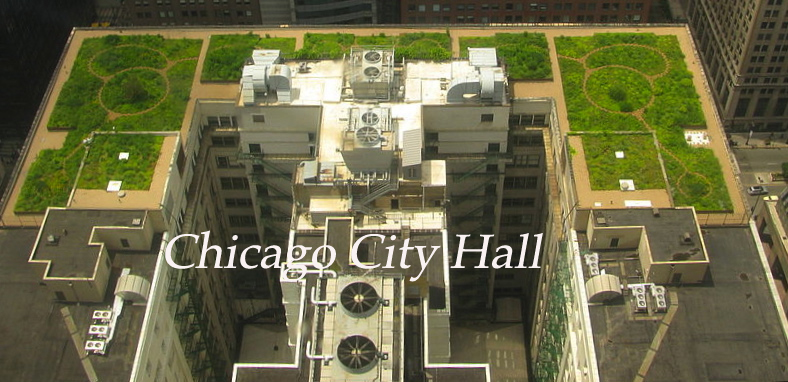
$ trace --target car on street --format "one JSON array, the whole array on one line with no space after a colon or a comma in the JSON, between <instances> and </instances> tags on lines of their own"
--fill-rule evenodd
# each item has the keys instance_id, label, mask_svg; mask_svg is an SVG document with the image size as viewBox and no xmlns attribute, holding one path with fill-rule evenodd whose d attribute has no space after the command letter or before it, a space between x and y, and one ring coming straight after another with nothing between
<instances>
[{"instance_id":1,"label":"car on street","mask_svg":"<svg viewBox=\"0 0 788 382\"><path fill-rule=\"evenodd\" d=\"M760 186L751 186L747 188L747 193L754 196L757 195L761 195L768 194L768 191L766 187Z\"/></svg>"}]
</instances>

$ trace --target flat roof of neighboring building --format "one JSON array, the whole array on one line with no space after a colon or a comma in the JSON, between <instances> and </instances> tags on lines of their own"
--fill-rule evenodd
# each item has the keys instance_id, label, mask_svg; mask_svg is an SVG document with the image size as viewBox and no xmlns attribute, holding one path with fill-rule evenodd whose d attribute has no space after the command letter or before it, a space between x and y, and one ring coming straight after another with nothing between
<instances>
[{"instance_id":1,"label":"flat roof of neighboring building","mask_svg":"<svg viewBox=\"0 0 788 382\"><path fill-rule=\"evenodd\" d=\"M775 381L788 380L788 347L756 246L748 228L706 228L704 235L711 264L711 276L709 282L696 286L668 286L669 303L676 312L652 316L632 313L628 296L605 304L591 304L589 310L601 381L619 381L634 380L641 370L648 374L644 381L691 381L724 380ZM634 271L635 262L622 257L617 261L610 259L602 262L610 273L616 273L633 283L639 277Z\"/></svg>"},{"instance_id":2,"label":"flat roof of neighboring building","mask_svg":"<svg viewBox=\"0 0 788 382\"><path fill-rule=\"evenodd\" d=\"M689 260L705 260L701 239L701 233L692 208L665 208L661 209L641 208L632 208L628 209L615 209L593 210L592 224L597 227L643 226L646 232L653 261L673 261L673 254L685 252L689 249L696 247L702 249L697 255L693 255ZM689 241L685 243L683 239L685 233L689 235Z\"/></svg>"},{"instance_id":3,"label":"flat roof of neighboring building","mask_svg":"<svg viewBox=\"0 0 788 382\"><path fill-rule=\"evenodd\" d=\"M45 278L90 278L94 276L102 244L97 242L91 243L95 227L132 227L134 219L140 219L140 225L144 221L148 211L141 210L93 210L50 208L42 225L36 245L30 258L31 262L49 262L48 269Z\"/></svg>"}]
</instances>

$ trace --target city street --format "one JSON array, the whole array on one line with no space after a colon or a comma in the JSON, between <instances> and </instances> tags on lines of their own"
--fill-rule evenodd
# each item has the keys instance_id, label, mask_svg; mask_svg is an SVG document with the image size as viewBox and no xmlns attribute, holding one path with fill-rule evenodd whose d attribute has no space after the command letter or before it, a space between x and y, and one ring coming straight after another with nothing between
<instances>
[{"instance_id":1,"label":"city street","mask_svg":"<svg viewBox=\"0 0 788 382\"><path fill-rule=\"evenodd\" d=\"M770 173L782 173L781 164L788 160L788 148L768 148L744 149L734 148L733 152L738 162L741 173L741 182L745 190L741 190L746 193L746 187L758 185L767 187L770 195L774 195L779 194L787 185L784 181L772 182ZM746 195L749 205L753 206L756 200L755 196Z\"/></svg>"}]
</instances>

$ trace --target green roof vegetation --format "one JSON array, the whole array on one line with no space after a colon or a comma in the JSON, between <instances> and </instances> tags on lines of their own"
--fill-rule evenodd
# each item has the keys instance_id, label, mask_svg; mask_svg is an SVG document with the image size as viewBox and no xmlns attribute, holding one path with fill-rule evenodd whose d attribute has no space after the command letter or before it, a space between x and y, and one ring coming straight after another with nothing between
<instances>
[{"instance_id":1,"label":"green roof vegetation","mask_svg":"<svg viewBox=\"0 0 788 382\"><path fill-rule=\"evenodd\" d=\"M255 49L264 49L279 50L283 56L291 55L295 50L296 38L286 38L272 37L268 34L263 37L250 33L246 34L214 35L210 36L210 41L203 66L201 81L237 82L241 77L243 65Z\"/></svg>"},{"instance_id":2,"label":"green roof vegetation","mask_svg":"<svg viewBox=\"0 0 788 382\"><path fill-rule=\"evenodd\" d=\"M585 37L556 37L555 43L559 59L570 126L572 131L622 132L643 131L655 132L658 142L658 148L666 169L671 194L676 205L691 205L700 211L715 211L730 210L732 206L719 161L710 149L692 147L685 142L684 128L705 129L705 122L698 95L692 81L692 73L688 70L676 37L633 33L608 33ZM592 169L593 163L588 163L589 171L597 171Z\"/></svg>"},{"instance_id":3,"label":"green roof vegetation","mask_svg":"<svg viewBox=\"0 0 788 382\"><path fill-rule=\"evenodd\" d=\"M145 134L96 134L90 144L89 150L80 174L78 188L89 189L106 189L109 180L118 180L123 181L122 189L127 190L145 190L149 189L164 137ZM123 152L129 153L129 159L120 161L119 154Z\"/></svg>"},{"instance_id":4,"label":"green roof vegetation","mask_svg":"<svg viewBox=\"0 0 788 382\"><path fill-rule=\"evenodd\" d=\"M202 41L192 39L165 39L159 35L143 35L129 36L110 35L100 38L90 38L83 41L68 78L59 94L47 125L49 129L69 130L62 148L55 150L41 150L29 170L14 210L20 213L42 212L49 206L62 206L66 203L84 153L84 141L93 131L172 131L180 129L190 93Z\"/></svg>"},{"instance_id":5,"label":"green roof vegetation","mask_svg":"<svg viewBox=\"0 0 788 382\"><path fill-rule=\"evenodd\" d=\"M586 163L588 167L591 186L592 190L620 190L619 179L632 179L637 189L664 189L665 185L662 167L659 162L658 153L652 134L644 133L620 134L600 133L602 134L582 134L582 139ZM616 151L623 151L623 158L616 158Z\"/></svg>"},{"instance_id":6,"label":"green roof vegetation","mask_svg":"<svg viewBox=\"0 0 788 382\"><path fill-rule=\"evenodd\" d=\"M451 39L448 33L428 33L421 32L403 34L396 36L387 36L383 34L368 36L356 36L352 34L337 33L333 34L319 34L305 33L303 48L294 53L294 57L301 59L339 59L349 52L350 48L355 45L371 45L394 46L396 59L444 60L451 59Z\"/></svg>"},{"instance_id":7,"label":"green roof vegetation","mask_svg":"<svg viewBox=\"0 0 788 382\"><path fill-rule=\"evenodd\" d=\"M531 80L552 79L552 72L547 42L545 35L541 33L533 33L525 32L520 34L500 33L490 37L460 37L460 53L463 58L468 56L468 47L497 47L497 54L506 64L509 77L516 80Z\"/></svg>"}]
</instances>

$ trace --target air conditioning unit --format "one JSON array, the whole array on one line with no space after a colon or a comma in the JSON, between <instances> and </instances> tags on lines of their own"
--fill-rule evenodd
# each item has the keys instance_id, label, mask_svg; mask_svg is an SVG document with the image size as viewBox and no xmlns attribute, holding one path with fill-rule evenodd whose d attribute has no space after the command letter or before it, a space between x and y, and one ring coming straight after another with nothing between
<instances>
[{"instance_id":1,"label":"air conditioning unit","mask_svg":"<svg viewBox=\"0 0 788 382\"><path fill-rule=\"evenodd\" d=\"M101 337L105 337L108 335L109 331L109 326L107 325L91 325L88 330L88 334L97 336Z\"/></svg>"},{"instance_id":2,"label":"air conditioning unit","mask_svg":"<svg viewBox=\"0 0 788 382\"><path fill-rule=\"evenodd\" d=\"M95 320L109 321L111 319L112 315L112 311L108 310L97 310L93 312L92 318Z\"/></svg>"},{"instance_id":3,"label":"air conditioning unit","mask_svg":"<svg viewBox=\"0 0 788 382\"><path fill-rule=\"evenodd\" d=\"M85 342L85 351L88 352L96 354L104 354L105 346L106 346L106 342L102 340L90 340Z\"/></svg>"}]
</instances>

